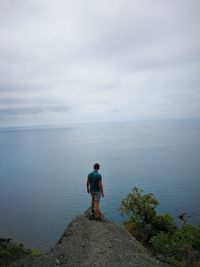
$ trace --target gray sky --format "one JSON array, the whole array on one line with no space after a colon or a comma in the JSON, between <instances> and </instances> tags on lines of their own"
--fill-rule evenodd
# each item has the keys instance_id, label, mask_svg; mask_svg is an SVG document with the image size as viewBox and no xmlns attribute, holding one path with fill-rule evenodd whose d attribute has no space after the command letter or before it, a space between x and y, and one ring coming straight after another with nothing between
<instances>
[{"instance_id":1,"label":"gray sky","mask_svg":"<svg viewBox=\"0 0 200 267\"><path fill-rule=\"evenodd\" d=\"M199 73L200 59L200 0L103 0L99 1L91 0L0 0L0 126L32 125L80 122L167 118L200 117L200 77Z\"/></svg>"}]
</instances>

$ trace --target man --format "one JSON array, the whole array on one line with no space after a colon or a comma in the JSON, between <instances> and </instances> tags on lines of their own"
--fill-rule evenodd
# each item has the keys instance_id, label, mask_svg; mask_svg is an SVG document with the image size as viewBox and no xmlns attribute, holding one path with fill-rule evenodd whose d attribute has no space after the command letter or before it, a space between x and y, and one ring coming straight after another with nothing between
<instances>
[{"instance_id":1,"label":"man","mask_svg":"<svg viewBox=\"0 0 200 267\"><path fill-rule=\"evenodd\" d=\"M94 166L94 171L89 174L87 180L87 192L90 193L91 193L92 200L91 205L92 212L92 216L94 216L94 219L99 220L101 220L100 216L100 212L99 205L101 196L104 197L104 194L102 181L102 177L100 173L98 173L99 168L100 170L100 165L97 163L95 163Z\"/></svg>"}]
</instances>

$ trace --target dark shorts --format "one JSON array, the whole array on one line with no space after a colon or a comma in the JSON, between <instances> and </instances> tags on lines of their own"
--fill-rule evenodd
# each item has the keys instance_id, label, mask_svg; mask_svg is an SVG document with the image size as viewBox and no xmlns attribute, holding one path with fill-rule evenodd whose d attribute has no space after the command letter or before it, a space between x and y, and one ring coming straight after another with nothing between
<instances>
[{"instance_id":1,"label":"dark shorts","mask_svg":"<svg viewBox=\"0 0 200 267\"><path fill-rule=\"evenodd\" d=\"M100 202L101 194L101 192L99 191L97 192L91 192L92 199L98 202Z\"/></svg>"}]
</instances>

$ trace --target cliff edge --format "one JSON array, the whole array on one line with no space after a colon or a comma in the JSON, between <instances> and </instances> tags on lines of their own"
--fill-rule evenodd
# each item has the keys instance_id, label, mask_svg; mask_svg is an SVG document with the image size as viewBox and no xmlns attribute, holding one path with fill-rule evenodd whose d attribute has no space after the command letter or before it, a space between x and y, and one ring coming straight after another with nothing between
<instances>
[{"instance_id":1,"label":"cliff edge","mask_svg":"<svg viewBox=\"0 0 200 267\"><path fill-rule=\"evenodd\" d=\"M133 236L132 236L123 228L110 221L102 215L102 222L91 220L89 218L90 210L88 209L84 214L76 217L68 226L61 236L55 247L50 250L47 254L36 257L31 257L29 256L17 261L13 266L18 267L55 267L60 266L65 267L74 267L83 266L81 267L96 266L100 267L105 266L112 267L121 266L119 267L136 266L140 267L144 266L153 267L170 266L155 259Z\"/></svg>"}]
</instances>

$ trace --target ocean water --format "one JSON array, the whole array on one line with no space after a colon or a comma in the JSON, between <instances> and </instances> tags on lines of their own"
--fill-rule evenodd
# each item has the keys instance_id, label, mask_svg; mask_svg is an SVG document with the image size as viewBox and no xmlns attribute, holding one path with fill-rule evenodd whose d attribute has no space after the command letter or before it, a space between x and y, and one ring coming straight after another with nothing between
<instances>
[{"instance_id":1,"label":"ocean water","mask_svg":"<svg viewBox=\"0 0 200 267\"><path fill-rule=\"evenodd\" d=\"M102 165L100 171L103 178L105 197L101 201L102 212L109 218L117 223L122 223L123 219L120 215L118 210L121 201L132 189L134 185L138 186L143 189L145 193L152 192L160 202L157 210L161 213L171 213L178 223L177 215L183 212L195 212L189 222L195 225L200 224L200 119L188 120L177 120L121 122L73 125L52 127L28 128L9 128L0 130L0 237L11 237L14 241L22 243L31 248L36 247L46 251L55 244L64 229L74 216L84 212L90 206L90 195L86 193L86 176L92 169L93 163L98 162Z\"/></svg>"}]
</instances>

